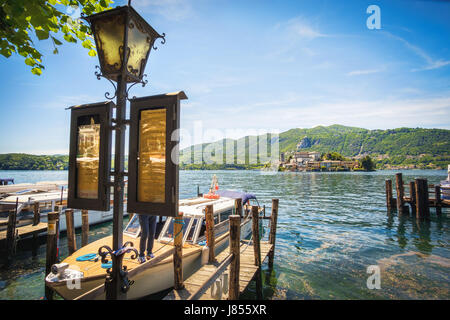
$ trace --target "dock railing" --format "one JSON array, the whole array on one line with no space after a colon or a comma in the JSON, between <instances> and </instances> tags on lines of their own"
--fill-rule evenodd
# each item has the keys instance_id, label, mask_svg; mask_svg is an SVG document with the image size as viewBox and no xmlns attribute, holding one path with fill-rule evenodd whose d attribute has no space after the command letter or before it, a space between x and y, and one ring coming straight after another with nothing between
<instances>
[{"instance_id":1,"label":"dock railing","mask_svg":"<svg viewBox=\"0 0 450 320\"><path fill-rule=\"evenodd\" d=\"M246 222L242 220L242 203L240 198L235 201L235 214L229 216L229 251L228 255L223 253L216 257L214 255L214 238L211 234L214 224L212 208L206 208L205 213L207 224L206 232L209 250L208 264L206 265L208 272L205 278L205 270L200 270L193 274L187 281L192 278L196 278L196 273L202 275L198 278L203 280L195 286L187 288L190 290L183 288L184 292L175 289L173 292L168 294L168 299L179 298L183 297L188 300L197 300L202 298L211 288L211 295L218 300L222 297L222 287L227 288L228 294L228 300L237 300L251 279L256 279L257 299L263 299L261 268L262 261L268 254L269 258L269 267L272 268L274 256L274 247L276 236L278 209L278 199L272 199L272 213L270 217L260 216L261 211L258 206L252 206L250 212L252 227L252 235L250 240L245 240L241 239L241 229ZM263 258L261 252L260 220L269 219L270 226L269 241L264 243L265 252ZM244 269L241 268L242 261L240 256L244 254L245 261ZM251 251L250 244L253 248L252 260L248 260ZM241 280L241 274L245 276ZM220 257L220 261L216 261Z\"/></svg>"}]
</instances>

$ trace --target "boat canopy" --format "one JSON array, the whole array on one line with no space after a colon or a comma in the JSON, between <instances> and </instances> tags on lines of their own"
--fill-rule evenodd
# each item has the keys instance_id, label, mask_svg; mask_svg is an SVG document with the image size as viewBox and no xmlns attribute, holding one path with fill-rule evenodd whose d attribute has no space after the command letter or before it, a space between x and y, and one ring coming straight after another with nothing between
<instances>
[{"instance_id":1,"label":"boat canopy","mask_svg":"<svg viewBox=\"0 0 450 320\"><path fill-rule=\"evenodd\" d=\"M234 199L242 198L242 205L246 204L246 202L250 199L255 199L256 201L256 196L253 194L240 191L226 190L216 190L218 191L214 192L222 197L226 197Z\"/></svg>"}]
</instances>

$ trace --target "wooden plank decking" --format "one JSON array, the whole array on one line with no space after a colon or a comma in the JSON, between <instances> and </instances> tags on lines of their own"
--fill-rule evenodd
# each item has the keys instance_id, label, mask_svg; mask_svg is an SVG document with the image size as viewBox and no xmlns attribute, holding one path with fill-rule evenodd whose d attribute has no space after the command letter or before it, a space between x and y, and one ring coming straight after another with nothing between
<instances>
[{"instance_id":1,"label":"wooden plank decking","mask_svg":"<svg viewBox=\"0 0 450 320\"><path fill-rule=\"evenodd\" d=\"M41 233L47 231L47 222L40 222L40 223L34 226L32 224L18 227L16 228L19 237L24 237L30 235L34 233ZM5 231L0 231L0 241L6 240L7 234L7 230L3 230Z\"/></svg>"},{"instance_id":2,"label":"wooden plank decking","mask_svg":"<svg viewBox=\"0 0 450 320\"><path fill-rule=\"evenodd\" d=\"M206 264L191 276L184 281L185 288L180 290L173 290L162 300L185 300L187 299L200 288L201 288L216 270L219 265L229 256L229 249L226 249L216 257L216 262L212 264ZM254 263L254 249L252 245L248 245L244 240L241 244L240 257L239 290L241 294L247 287L250 282L253 278L258 268ZM266 241L260 241L261 251L261 261L264 261L273 246L273 245ZM211 300L211 288L208 288L202 295L199 300ZM223 293L222 299L227 299L228 295ZM225 272L229 273L229 265Z\"/></svg>"}]
</instances>

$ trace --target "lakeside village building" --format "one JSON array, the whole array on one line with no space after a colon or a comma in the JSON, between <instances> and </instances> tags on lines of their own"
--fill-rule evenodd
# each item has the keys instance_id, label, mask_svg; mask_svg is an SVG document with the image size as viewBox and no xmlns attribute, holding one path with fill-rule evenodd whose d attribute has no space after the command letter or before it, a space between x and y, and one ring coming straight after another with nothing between
<instances>
[{"instance_id":1,"label":"lakeside village building","mask_svg":"<svg viewBox=\"0 0 450 320\"><path fill-rule=\"evenodd\" d=\"M283 151L280 155L280 167L287 171L350 171L359 169L359 161L352 161L320 160L321 154L318 152L313 151L309 152L305 151L301 151L302 152L283 153Z\"/></svg>"}]
</instances>

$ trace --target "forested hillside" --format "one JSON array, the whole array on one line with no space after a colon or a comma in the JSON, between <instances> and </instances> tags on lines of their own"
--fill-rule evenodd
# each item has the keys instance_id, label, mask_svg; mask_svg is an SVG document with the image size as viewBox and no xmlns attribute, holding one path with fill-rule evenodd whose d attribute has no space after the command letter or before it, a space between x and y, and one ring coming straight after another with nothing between
<instances>
[{"instance_id":1,"label":"forested hillside","mask_svg":"<svg viewBox=\"0 0 450 320\"><path fill-rule=\"evenodd\" d=\"M373 158L378 168L446 168L450 161L450 130L440 129L404 128L381 130L373 130L337 125L319 126L308 129L295 128L279 134L279 151L288 154L297 151L317 151L323 153L337 152L348 158L360 158L369 155ZM276 141L270 136L251 137L247 136L237 140L225 139L211 143L189 147L180 152L180 168L185 169L253 169L262 167L268 162L261 156L257 141L266 138L271 151L270 143ZM68 155L34 155L13 153L15 154L0 154L0 170L63 170L68 168ZM226 144L234 147L234 162L225 164ZM249 162L249 154L256 155L259 163ZM202 153L212 155L207 159L202 158ZM222 155L222 161L217 161L220 155Z\"/></svg>"},{"instance_id":2,"label":"forested hillside","mask_svg":"<svg viewBox=\"0 0 450 320\"><path fill-rule=\"evenodd\" d=\"M279 146L280 152L309 151L317 151L322 153L337 152L349 158L360 158L366 155L373 157L378 168L400 167L411 168L445 168L450 162L450 130L440 129L405 128L382 130L369 130L361 128L338 125L320 126L308 129L295 128L279 134ZM238 140L234 141L235 149L238 144L246 147L235 152L235 158L246 154L248 159L248 151L257 148L255 138L244 137ZM194 152L195 146L181 150L181 161L185 163L194 163L193 159L198 159L199 152ZM209 144L203 144L202 149L208 148L226 152L225 139ZM190 168L204 168L211 165L190 164L183 167ZM229 164L221 167L234 167Z\"/></svg>"},{"instance_id":3,"label":"forested hillside","mask_svg":"<svg viewBox=\"0 0 450 320\"><path fill-rule=\"evenodd\" d=\"M0 154L0 170L68 170L68 156L64 155L34 155L26 154L12 153L10 154Z\"/></svg>"}]
</instances>

